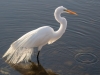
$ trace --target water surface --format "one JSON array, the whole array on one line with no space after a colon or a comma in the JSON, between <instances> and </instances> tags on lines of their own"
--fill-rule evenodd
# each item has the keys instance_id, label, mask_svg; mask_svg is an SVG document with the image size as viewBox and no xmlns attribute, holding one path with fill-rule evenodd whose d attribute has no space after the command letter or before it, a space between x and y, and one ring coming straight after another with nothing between
<instances>
[{"instance_id":1,"label":"water surface","mask_svg":"<svg viewBox=\"0 0 100 75\"><path fill-rule=\"evenodd\" d=\"M43 67L44 66L46 68L50 68L51 69L57 73L61 75L66 75L64 74L73 75L100 75L100 39L99 41L100 35L100 20L99 22L100 18L100 1L98 0L78 0L80 1L74 0L47 0L37 0L39 1L31 0L0 0L0 59L2 56L6 51L9 47L11 43L27 32L37 28L41 26L47 25L53 27L55 31L56 30L59 28L59 23L56 22L53 15L55 8L62 5L67 8L77 12L78 16L77 16L66 14L61 15L64 16L68 21L68 26L66 31L64 35L57 41L51 45L47 45L42 48L40 55L40 61ZM0 69L5 68L10 71L8 72L13 75L18 75L18 73L12 69L1 59L0 63L1 63ZM36 62L36 59L37 58L33 57L33 61Z\"/></svg>"}]
</instances>

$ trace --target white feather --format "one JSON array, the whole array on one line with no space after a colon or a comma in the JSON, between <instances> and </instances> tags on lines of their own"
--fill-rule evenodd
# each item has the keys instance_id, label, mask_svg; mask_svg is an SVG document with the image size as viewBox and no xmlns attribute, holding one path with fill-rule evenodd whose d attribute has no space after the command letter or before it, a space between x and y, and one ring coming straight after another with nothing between
<instances>
[{"instance_id":1,"label":"white feather","mask_svg":"<svg viewBox=\"0 0 100 75\"><path fill-rule=\"evenodd\" d=\"M50 38L51 34L52 36L53 30L51 27L45 26L43 27L41 27L35 30L29 32L24 35L14 42L12 43L10 47L4 55L3 57L6 57L6 61L10 63L18 63L23 61L28 62L28 60L31 60L31 55L32 55L34 51L34 47L40 47L39 51L41 49L43 45L47 44L51 37ZM44 28L46 30L50 30L48 32L44 31L43 32ZM38 36L38 34L41 34L41 36Z\"/></svg>"},{"instance_id":2,"label":"white feather","mask_svg":"<svg viewBox=\"0 0 100 75\"><path fill-rule=\"evenodd\" d=\"M41 50L42 47L47 44L51 44L57 40L62 36L65 31L67 26L67 22L65 18L63 17L61 17L61 13L66 12L63 10L67 10L65 7L61 6L57 8L56 9L54 13L55 18L60 24L60 28L56 31L52 30L54 29L48 26L44 26L34 30L27 33L11 44L10 48L8 50L3 56L3 58L6 58L6 61L9 63L15 63L13 64L19 63L24 61L25 62L29 62L27 61L31 60L32 53L33 55L34 53L34 47L38 47L38 50Z\"/></svg>"}]
</instances>

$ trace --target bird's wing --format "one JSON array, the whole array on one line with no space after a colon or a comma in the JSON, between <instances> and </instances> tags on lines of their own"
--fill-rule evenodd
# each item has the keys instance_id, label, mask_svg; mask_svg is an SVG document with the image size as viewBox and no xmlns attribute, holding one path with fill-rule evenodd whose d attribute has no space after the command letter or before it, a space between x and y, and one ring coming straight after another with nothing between
<instances>
[{"instance_id":1,"label":"bird's wing","mask_svg":"<svg viewBox=\"0 0 100 75\"><path fill-rule=\"evenodd\" d=\"M22 47L29 48L28 45L32 44L29 42L32 42L34 40L30 37L34 37L35 39L36 31L37 30L32 30L34 31L31 31L27 33L14 42L12 44L13 46L18 47Z\"/></svg>"},{"instance_id":2,"label":"bird's wing","mask_svg":"<svg viewBox=\"0 0 100 75\"><path fill-rule=\"evenodd\" d=\"M33 39L30 38L33 36L35 38L36 31L33 31L29 32L24 35L14 42L12 43L10 47L7 51L3 56L4 57L6 57L6 62L10 63L14 63L15 64L23 61L28 62L31 58L31 56L34 52L33 47L30 47L31 43L32 43Z\"/></svg>"},{"instance_id":3,"label":"bird's wing","mask_svg":"<svg viewBox=\"0 0 100 75\"><path fill-rule=\"evenodd\" d=\"M33 48L35 47L39 47L40 46L41 47L48 43L48 42L50 39L52 35L52 29L49 27L44 27L37 29L29 32L24 35L14 42L13 42L8 50L4 55L3 57L6 57L7 55L7 61L11 62L12 63L18 63L22 61L26 61L27 62L30 58L31 60L31 55L32 55L34 51Z\"/></svg>"},{"instance_id":4,"label":"bird's wing","mask_svg":"<svg viewBox=\"0 0 100 75\"><path fill-rule=\"evenodd\" d=\"M52 31L51 27L49 27L45 26L47 27L42 27L35 30L29 32L24 35L12 44L14 45L12 46L19 47L23 47L27 48L38 47L38 46L47 44L50 39L51 39L53 33L53 29Z\"/></svg>"},{"instance_id":5,"label":"bird's wing","mask_svg":"<svg viewBox=\"0 0 100 75\"><path fill-rule=\"evenodd\" d=\"M4 57L6 57L6 61L9 63L15 63L13 64L18 63L23 61L28 62L29 59L30 61L31 57L31 56L34 50L32 50L34 49L30 47L30 48L25 44L27 44L27 41L29 41L29 38L33 35L35 35L35 31L30 31L32 32L29 32L24 35L20 38L14 42L12 43L10 47L7 51L3 56ZM30 42L28 42L29 45ZM26 45L26 48L25 46Z\"/></svg>"}]
</instances>

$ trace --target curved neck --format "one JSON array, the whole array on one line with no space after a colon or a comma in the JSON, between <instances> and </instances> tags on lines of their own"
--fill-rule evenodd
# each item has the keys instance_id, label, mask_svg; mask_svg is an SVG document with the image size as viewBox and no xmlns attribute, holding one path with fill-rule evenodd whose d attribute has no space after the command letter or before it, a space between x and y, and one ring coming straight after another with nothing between
<instances>
[{"instance_id":1,"label":"curved neck","mask_svg":"<svg viewBox=\"0 0 100 75\"><path fill-rule=\"evenodd\" d=\"M60 28L56 31L55 32L54 37L58 39L62 36L65 31L67 27L67 20L63 17L61 17L61 12L57 11L55 11L54 15L56 20L60 23Z\"/></svg>"}]
</instances>

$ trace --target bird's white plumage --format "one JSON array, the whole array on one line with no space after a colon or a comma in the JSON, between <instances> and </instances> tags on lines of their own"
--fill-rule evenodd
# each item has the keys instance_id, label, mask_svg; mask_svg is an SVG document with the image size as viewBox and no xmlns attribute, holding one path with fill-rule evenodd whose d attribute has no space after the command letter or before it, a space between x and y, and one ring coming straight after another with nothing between
<instances>
[{"instance_id":1,"label":"bird's white plumage","mask_svg":"<svg viewBox=\"0 0 100 75\"><path fill-rule=\"evenodd\" d=\"M61 37L65 31L67 26L67 22L65 18L60 16L62 12L63 13L64 11L62 10L66 9L65 7L61 6L57 8L56 9L54 15L56 20L60 23L60 28L56 31L52 30L54 29L49 26L46 26L40 27L37 29L31 31L27 33L14 42L12 43L10 47L4 55L3 57L6 57L6 61L10 63L18 63L23 61L28 62L29 59L30 61L31 57L31 56L34 52L34 47L38 47L38 50L41 50L42 47L48 43L49 44L51 44Z\"/></svg>"},{"instance_id":2,"label":"bird's white plumage","mask_svg":"<svg viewBox=\"0 0 100 75\"><path fill-rule=\"evenodd\" d=\"M13 43L13 45L18 46L29 48L37 47L42 46L48 43L48 42L53 36L54 31L51 27L47 26L42 26L44 27L41 27L35 30L29 32L24 35L16 41Z\"/></svg>"}]
</instances>

